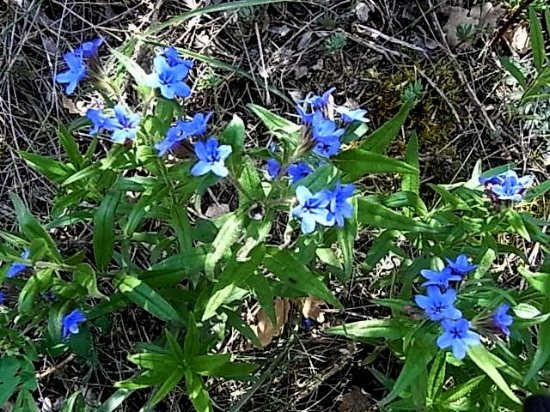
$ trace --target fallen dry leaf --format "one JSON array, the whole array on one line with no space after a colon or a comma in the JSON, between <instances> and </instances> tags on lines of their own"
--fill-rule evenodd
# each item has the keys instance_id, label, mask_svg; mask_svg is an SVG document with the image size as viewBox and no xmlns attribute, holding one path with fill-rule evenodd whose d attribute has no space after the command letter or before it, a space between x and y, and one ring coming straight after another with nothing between
<instances>
[{"instance_id":1,"label":"fallen dry leaf","mask_svg":"<svg viewBox=\"0 0 550 412\"><path fill-rule=\"evenodd\" d=\"M76 103L71 99L63 94L61 96L61 103L64 108L68 110L69 113L73 114L77 114L83 116L85 115L88 108L85 102L81 101L77 101Z\"/></svg>"},{"instance_id":2,"label":"fallen dry leaf","mask_svg":"<svg viewBox=\"0 0 550 412\"><path fill-rule=\"evenodd\" d=\"M288 321L290 305L289 300L277 297L274 304L277 322L275 326L263 309L259 309L256 315L256 320L257 324L251 326L263 347L268 345L272 342L273 338L277 337L282 333L284 326Z\"/></svg>"},{"instance_id":3,"label":"fallen dry leaf","mask_svg":"<svg viewBox=\"0 0 550 412\"><path fill-rule=\"evenodd\" d=\"M472 43L477 39L476 33L486 33L492 31L496 26L498 21L505 13L504 8L500 5L494 6L489 1L481 5L475 6L470 9L466 9L462 7L451 7L448 20L443 29L446 35L447 41L450 47L457 47L463 49L467 49L472 47ZM461 26L473 26L474 33L471 39L463 39L458 36L457 32Z\"/></svg>"},{"instance_id":4,"label":"fallen dry leaf","mask_svg":"<svg viewBox=\"0 0 550 412\"><path fill-rule=\"evenodd\" d=\"M529 51L530 47L530 42L529 31L527 23L517 25L511 30L507 31L504 35L512 51L520 55L524 55Z\"/></svg>"},{"instance_id":5,"label":"fallen dry leaf","mask_svg":"<svg viewBox=\"0 0 550 412\"><path fill-rule=\"evenodd\" d=\"M312 296L310 296L304 299L303 298L302 315L306 318L314 320L318 323L323 323L325 320L324 313L325 309L322 307L327 304L322 300Z\"/></svg>"}]
</instances>

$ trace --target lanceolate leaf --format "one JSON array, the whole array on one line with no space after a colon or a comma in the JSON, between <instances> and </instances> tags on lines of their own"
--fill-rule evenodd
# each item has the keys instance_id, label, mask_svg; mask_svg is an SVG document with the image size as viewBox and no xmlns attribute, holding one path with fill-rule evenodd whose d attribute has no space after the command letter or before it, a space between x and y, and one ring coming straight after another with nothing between
<instances>
[{"instance_id":1,"label":"lanceolate leaf","mask_svg":"<svg viewBox=\"0 0 550 412\"><path fill-rule=\"evenodd\" d=\"M495 366L485 347L481 344L472 346L468 350L468 355L473 362L483 371L484 371L491 380L513 401L519 404L521 403Z\"/></svg>"},{"instance_id":2,"label":"lanceolate leaf","mask_svg":"<svg viewBox=\"0 0 550 412\"><path fill-rule=\"evenodd\" d=\"M369 135L361 145L360 148L367 151L378 153L384 153L385 151L399 132L407 117L410 110L414 107L414 101L410 101L403 104L398 113L389 121Z\"/></svg>"},{"instance_id":3,"label":"lanceolate leaf","mask_svg":"<svg viewBox=\"0 0 550 412\"><path fill-rule=\"evenodd\" d=\"M538 73L540 73L545 62L546 58L544 39L542 30L542 26L535 7L530 5L529 10L529 18L530 34L531 46L533 55L533 59L535 67Z\"/></svg>"},{"instance_id":4,"label":"lanceolate leaf","mask_svg":"<svg viewBox=\"0 0 550 412\"><path fill-rule=\"evenodd\" d=\"M523 267L519 267L518 270L521 275L527 280L531 287L550 298L550 273L536 272L530 272L527 268Z\"/></svg>"},{"instance_id":5,"label":"lanceolate leaf","mask_svg":"<svg viewBox=\"0 0 550 412\"><path fill-rule=\"evenodd\" d=\"M115 232L114 219L117 207L121 198L121 192L117 191L110 191L105 196L94 217L94 222L93 245L95 261L100 270L105 270L113 255L115 239Z\"/></svg>"},{"instance_id":6,"label":"lanceolate leaf","mask_svg":"<svg viewBox=\"0 0 550 412\"><path fill-rule=\"evenodd\" d=\"M355 219L356 213L355 211L352 219L346 219L345 224L343 228L336 228L337 232L337 237L339 246L342 253L344 264L344 280L347 280L351 278L353 272L354 260L354 245L358 230L356 218ZM354 210L357 210L356 202L354 202Z\"/></svg>"},{"instance_id":7,"label":"lanceolate leaf","mask_svg":"<svg viewBox=\"0 0 550 412\"><path fill-rule=\"evenodd\" d=\"M123 274L118 274L116 278L118 282L117 287L127 298L143 309L160 319L166 321L177 321L181 322L181 318L177 311L159 294L146 284L135 277Z\"/></svg>"},{"instance_id":8,"label":"lanceolate leaf","mask_svg":"<svg viewBox=\"0 0 550 412\"><path fill-rule=\"evenodd\" d=\"M10 198L13 204L21 231L27 239L32 240L39 238L44 240L52 257L58 262L62 262L62 258L53 239L38 221L30 212L26 207L21 199L15 193L10 193Z\"/></svg>"},{"instance_id":9,"label":"lanceolate leaf","mask_svg":"<svg viewBox=\"0 0 550 412\"><path fill-rule=\"evenodd\" d=\"M330 328L326 332L330 334L344 336L351 339L365 340L369 339L380 338L392 340L403 338L407 332L407 329L404 324L395 319L381 320L374 319L372 320L360 321Z\"/></svg>"},{"instance_id":10,"label":"lanceolate leaf","mask_svg":"<svg viewBox=\"0 0 550 412\"><path fill-rule=\"evenodd\" d=\"M343 180L347 182L355 181L360 178L368 174L375 173L418 173L418 169L409 164L378 153L368 151L360 149L351 149L343 152L334 159L335 165L346 174Z\"/></svg>"},{"instance_id":11,"label":"lanceolate leaf","mask_svg":"<svg viewBox=\"0 0 550 412\"><path fill-rule=\"evenodd\" d=\"M295 145L298 143L298 139L301 128L302 127L282 117L277 115L266 109L260 106L252 104L246 106L259 118L269 131L281 137L290 143Z\"/></svg>"},{"instance_id":12,"label":"lanceolate leaf","mask_svg":"<svg viewBox=\"0 0 550 412\"><path fill-rule=\"evenodd\" d=\"M185 381L188 395L194 406L198 412L212 412L213 410L212 403L205 385L201 377L193 372L188 368L185 372Z\"/></svg>"},{"instance_id":13,"label":"lanceolate leaf","mask_svg":"<svg viewBox=\"0 0 550 412\"><path fill-rule=\"evenodd\" d=\"M132 59L114 49L111 49L111 53L115 56L124 67L134 79L136 83L140 86L148 86L148 77L146 72Z\"/></svg>"},{"instance_id":14,"label":"lanceolate leaf","mask_svg":"<svg viewBox=\"0 0 550 412\"><path fill-rule=\"evenodd\" d=\"M271 250L264 260L264 264L268 270L284 281L288 282L289 285L304 293L304 296L313 295L338 308L342 308L341 304L334 296L327 287L325 283L321 280L308 268L290 252L287 250Z\"/></svg>"},{"instance_id":15,"label":"lanceolate leaf","mask_svg":"<svg viewBox=\"0 0 550 412\"><path fill-rule=\"evenodd\" d=\"M57 134L60 141L66 153L69 160L74 164L77 169L83 162L83 158L78 146L72 134L64 125L60 125Z\"/></svg>"},{"instance_id":16,"label":"lanceolate leaf","mask_svg":"<svg viewBox=\"0 0 550 412\"><path fill-rule=\"evenodd\" d=\"M65 179L73 172L71 168L60 162L52 159L48 157L22 151L18 153L31 167L39 172L52 181L58 183L62 182Z\"/></svg>"},{"instance_id":17,"label":"lanceolate leaf","mask_svg":"<svg viewBox=\"0 0 550 412\"><path fill-rule=\"evenodd\" d=\"M239 178L242 168L243 149L245 136L245 126L241 118L235 115L223 133L223 144L229 144L232 148L232 152L228 160L228 165L234 177Z\"/></svg>"},{"instance_id":18,"label":"lanceolate leaf","mask_svg":"<svg viewBox=\"0 0 550 412\"><path fill-rule=\"evenodd\" d=\"M357 220L361 223L365 223L375 227L389 229L394 229L413 232L431 232L435 231L428 226L403 215L377 203L369 201L365 199L359 198L358 201L358 205Z\"/></svg>"},{"instance_id":19,"label":"lanceolate leaf","mask_svg":"<svg viewBox=\"0 0 550 412\"><path fill-rule=\"evenodd\" d=\"M222 226L212 244L213 251L207 254L205 265L205 271L208 277L213 277L216 265L223 256L226 251L237 241L243 229L244 221L244 213L237 211L228 218Z\"/></svg>"},{"instance_id":20,"label":"lanceolate leaf","mask_svg":"<svg viewBox=\"0 0 550 412\"><path fill-rule=\"evenodd\" d=\"M536 351L534 356L530 367L524 379L523 385L528 384L538 373L543 367L549 358L550 356L550 320L547 320L539 326L538 334L537 339Z\"/></svg>"}]
</instances>

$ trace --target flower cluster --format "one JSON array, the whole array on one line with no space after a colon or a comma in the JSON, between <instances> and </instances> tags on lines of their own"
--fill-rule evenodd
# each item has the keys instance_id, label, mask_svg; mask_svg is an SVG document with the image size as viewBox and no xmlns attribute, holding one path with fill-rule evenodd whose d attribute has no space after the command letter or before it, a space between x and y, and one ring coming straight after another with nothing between
<instances>
[{"instance_id":1,"label":"flower cluster","mask_svg":"<svg viewBox=\"0 0 550 412\"><path fill-rule=\"evenodd\" d=\"M494 201L512 201L517 202L522 201L525 193L528 188L532 183L534 179L532 175L527 175L520 178L515 171L510 170L504 173L490 177L480 177L479 180L481 184L485 186L486 191L489 197Z\"/></svg>"},{"instance_id":2,"label":"flower cluster","mask_svg":"<svg viewBox=\"0 0 550 412\"><path fill-rule=\"evenodd\" d=\"M314 95L299 101L296 109L302 123L309 128L309 136L311 140L312 150L315 154L324 157L330 157L339 153L341 146L341 138L346 132L345 127L355 122L366 122L370 121L365 117L367 111L362 109L357 109L353 110L344 106L339 106L334 108L332 94L336 89L331 88L321 95ZM340 116L339 122L334 120L335 114Z\"/></svg>"},{"instance_id":3,"label":"flower cluster","mask_svg":"<svg viewBox=\"0 0 550 412\"><path fill-rule=\"evenodd\" d=\"M105 39L102 38L96 38L98 39L83 43L78 47L72 51L65 53L63 58L68 69L65 72L59 73L55 76L55 82L66 85L66 94L70 95L74 92L79 83L87 77L89 71L86 63L88 59L94 58L97 54L99 48Z\"/></svg>"},{"instance_id":4,"label":"flower cluster","mask_svg":"<svg viewBox=\"0 0 550 412\"><path fill-rule=\"evenodd\" d=\"M301 219L301 229L304 234L312 233L315 229L317 224L324 226L344 226L344 219L353 217L353 207L351 203L351 198L355 190L354 186L350 184L342 185L338 182L333 190L325 189L313 195L310 190L304 186L298 186L296 189L296 196L299 203L292 211L292 215Z\"/></svg>"},{"instance_id":5,"label":"flower cluster","mask_svg":"<svg viewBox=\"0 0 550 412\"><path fill-rule=\"evenodd\" d=\"M470 330L470 322L462 317L462 313L455 306L457 295L457 290L450 287L450 282L460 282L466 275L478 266L469 263L467 256L459 255L455 261L447 259L448 265L440 271L428 270L422 270L421 275L427 279L422 285L427 288L427 295L415 295L415 302L424 311L427 318L432 321L440 322L444 332L437 340L437 345L442 349L450 347L456 359L463 359L466 354L466 350L468 346L480 344L480 335Z\"/></svg>"},{"instance_id":6,"label":"flower cluster","mask_svg":"<svg viewBox=\"0 0 550 412\"><path fill-rule=\"evenodd\" d=\"M440 349L451 348L454 356L458 359L464 359L468 346L480 344L480 335L470 330L471 324L455 306L457 295L457 289L451 287L451 282L461 282L472 271L479 266L470 263L467 256L462 254L458 256L456 260L446 259L448 265L439 271L427 269L421 271L421 275L427 280L421 284L427 288L426 295L415 295L415 302L424 312L426 318L432 321L439 322L444 331L436 341ZM477 327L485 327L490 331L509 336L510 332L509 327L513 322L513 318L506 312L511 308L508 304L501 304L490 317L476 322Z\"/></svg>"}]
</instances>

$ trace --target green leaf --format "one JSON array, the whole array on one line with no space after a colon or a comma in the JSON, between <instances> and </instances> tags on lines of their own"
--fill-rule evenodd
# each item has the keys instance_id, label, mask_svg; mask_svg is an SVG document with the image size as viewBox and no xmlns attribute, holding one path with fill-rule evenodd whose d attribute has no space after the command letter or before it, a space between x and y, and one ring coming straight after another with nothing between
<instances>
[{"instance_id":1,"label":"green leaf","mask_svg":"<svg viewBox=\"0 0 550 412\"><path fill-rule=\"evenodd\" d=\"M417 338L406 353L405 363L390 393L385 398L380 401L381 405L386 405L401 395L425 372L427 365L434 355L425 344L425 342L421 339Z\"/></svg>"},{"instance_id":2,"label":"green leaf","mask_svg":"<svg viewBox=\"0 0 550 412\"><path fill-rule=\"evenodd\" d=\"M338 308L342 308L341 304L334 296L323 282L293 254L287 250L278 250L274 249L267 254L264 260L264 266L275 275L296 289L304 293L304 296L312 295L323 300L328 303Z\"/></svg>"},{"instance_id":3,"label":"green leaf","mask_svg":"<svg viewBox=\"0 0 550 412\"><path fill-rule=\"evenodd\" d=\"M533 188L529 189L524 198L524 200L530 202L543 195L550 191L550 180L547 180Z\"/></svg>"},{"instance_id":4,"label":"green leaf","mask_svg":"<svg viewBox=\"0 0 550 412\"><path fill-rule=\"evenodd\" d=\"M232 176L239 178L243 167L242 162L245 134L245 126L241 118L236 115L235 114L232 120L223 132L223 142L230 145L232 148L232 152L228 160L228 166L231 171Z\"/></svg>"},{"instance_id":5,"label":"green leaf","mask_svg":"<svg viewBox=\"0 0 550 412\"><path fill-rule=\"evenodd\" d=\"M409 164L378 153L368 151L360 149L347 150L338 155L334 160L336 166L345 173L343 181L348 182L355 181L368 174L375 173L399 173L403 174L410 173L418 173L418 169Z\"/></svg>"},{"instance_id":6,"label":"green leaf","mask_svg":"<svg viewBox=\"0 0 550 412\"><path fill-rule=\"evenodd\" d=\"M174 367L176 368L171 368L172 372L168 376L166 379L155 392L153 396L150 398L149 403L152 407L165 398L178 384L183 378L185 373L183 369L178 367Z\"/></svg>"},{"instance_id":7,"label":"green leaf","mask_svg":"<svg viewBox=\"0 0 550 412\"><path fill-rule=\"evenodd\" d=\"M442 393L438 400L438 402L449 404L457 401L469 394L473 390L486 378L486 375L481 375L468 380L468 381Z\"/></svg>"},{"instance_id":8,"label":"green leaf","mask_svg":"<svg viewBox=\"0 0 550 412\"><path fill-rule=\"evenodd\" d=\"M334 335L344 336L350 339L357 339L362 340L380 338L391 340L395 340L403 338L407 332L407 328L400 322L394 319L381 320L375 319L355 322L333 327L326 330L326 333Z\"/></svg>"},{"instance_id":9,"label":"green leaf","mask_svg":"<svg viewBox=\"0 0 550 412\"><path fill-rule=\"evenodd\" d=\"M119 389L114 393L104 402L99 406L95 412L113 412L135 391L128 389Z\"/></svg>"},{"instance_id":10,"label":"green leaf","mask_svg":"<svg viewBox=\"0 0 550 412\"><path fill-rule=\"evenodd\" d=\"M185 337L184 346L184 361L189 362L199 353L200 347L200 343L199 334L196 322L194 317L192 313L189 313L187 324L187 329Z\"/></svg>"},{"instance_id":11,"label":"green leaf","mask_svg":"<svg viewBox=\"0 0 550 412\"><path fill-rule=\"evenodd\" d=\"M507 383L497 369L486 348L481 344L477 345L471 346L468 349L468 355L473 362L501 389L503 393L507 395L510 399L516 403L521 404L520 401L510 388Z\"/></svg>"},{"instance_id":12,"label":"green leaf","mask_svg":"<svg viewBox=\"0 0 550 412\"><path fill-rule=\"evenodd\" d=\"M299 134L302 128L302 127L288 120L283 118L260 106L253 104L248 104L247 107L259 118L269 131L282 138L294 145L299 144Z\"/></svg>"},{"instance_id":13,"label":"green leaf","mask_svg":"<svg viewBox=\"0 0 550 412\"><path fill-rule=\"evenodd\" d=\"M224 365L219 367L212 372L212 376L227 379L245 379L249 378L252 373L254 373L258 366L254 364L233 362L229 362Z\"/></svg>"},{"instance_id":14,"label":"green leaf","mask_svg":"<svg viewBox=\"0 0 550 412\"><path fill-rule=\"evenodd\" d=\"M213 355L206 355L196 356L190 360L188 366L192 369L195 374L206 376L215 376L215 370L223 366L231 361L231 354L215 354Z\"/></svg>"},{"instance_id":15,"label":"green leaf","mask_svg":"<svg viewBox=\"0 0 550 412\"><path fill-rule=\"evenodd\" d=\"M244 215L242 212L236 211L227 219L220 229L215 239L212 244L212 251L207 254L205 262L205 274L211 278L214 277L215 268L217 263L223 256L225 252L233 246L240 236L243 230L244 220Z\"/></svg>"},{"instance_id":16,"label":"green leaf","mask_svg":"<svg viewBox=\"0 0 550 412\"><path fill-rule=\"evenodd\" d=\"M550 299L550 273L537 272L533 272L529 271L526 267L518 267L519 273L527 280L531 287L543 294Z\"/></svg>"},{"instance_id":17,"label":"green leaf","mask_svg":"<svg viewBox=\"0 0 550 412\"><path fill-rule=\"evenodd\" d=\"M117 287L127 298L143 309L160 319L166 321L176 321L181 322L181 318L177 311L159 294L146 284L135 277L123 274L118 274L116 278L118 282Z\"/></svg>"},{"instance_id":18,"label":"green leaf","mask_svg":"<svg viewBox=\"0 0 550 412\"><path fill-rule=\"evenodd\" d=\"M529 8L529 15L530 37L532 51L533 55L533 59L535 67L540 74L546 59L544 40L541 23L537 14L536 8L532 5Z\"/></svg>"},{"instance_id":19,"label":"green leaf","mask_svg":"<svg viewBox=\"0 0 550 412\"><path fill-rule=\"evenodd\" d=\"M523 385L527 385L533 378L535 378L539 371L543 368L550 356L550 321L548 320L539 326L538 334L537 339L536 351L531 363L530 367L527 373L524 378Z\"/></svg>"},{"instance_id":20,"label":"green leaf","mask_svg":"<svg viewBox=\"0 0 550 412\"><path fill-rule=\"evenodd\" d=\"M101 169L101 163L96 162L88 166L69 176L65 179L61 185L62 187L66 187L74 183L84 179L89 180L93 176L98 173Z\"/></svg>"},{"instance_id":21,"label":"green leaf","mask_svg":"<svg viewBox=\"0 0 550 412\"><path fill-rule=\"evenodd\" d=\"M254 163L250 157L247 156L243 158L241 156L241 169L238 181L244 190L245 191L244 195L239 196L239 206L242 206L250 202L249 198L259 201L265 197L259 172L258 173L258 168Z\"/></svg>"},{"instance_id":22,"label":"green leaf","mask_svg":"<svg viewBox=\"0 0 550 412\"><path fill-rule=\"evenodd\" d=\"M266 279L262 273L257 273L259 274L254 275L248 279L248 287L252 290L253 294L256 298L260 304L262 308L271 321L275 324L277 323L275 310L274 303L274 294L271 287L270 283Z\"/></svg>"},{"instance_id":23,"label":"green leaf","mask_svg":"<svg viewBox=\"0 0 550 412\"><path fill-rule=\"evenodd\" d=\"M345 281L350 279L353 273L354 261L354 247L355 239L357 236L358 230L356 216L357 205L354 200L354 213L352 219L346 219L343 228L337 228L337 238L339 247L343 256L344 270L344 275L341 280Z\"/></svg>"},{"instance_id":24,"label":"green leaf","mask_svg":"<svg viewBox=\"0 0 550 412\"><path fill-rule=\"evenodd\" d=\"M170 354L171 354L179 361L183 364L185 359L184 353L177 340L175 336L167 329L165 329L165 332L167 340L167 344Z\"/></svg>"},{"instance_id":25,"label":"green leaf","mask_svg":"<svg viewBox=\"0 0 550 412\"><path fill-rule=\"evenodd\" d=\"M57 263L62 263L62 258L53 239L33 215L28 210L21 199L14 193L10 193L9 195L14 207L21 232L28 240L32 240L40 238L44 240L51 255Z\"/></svg>"},{"instance_id":26,"label":"green leaf","mask_svg":"<svg viewBox=\"0 0 550 412\"><path fill-rule=\"evenodd\" d=\"M504 68L517 80L521 87L525 90L527 87L527 80L521 70L517 67L515 63L511 61L509 57L505 56L499 59Z\"/></svg>"},{"instance_id":27,"label":"green leaf","mask_svg":"<svg viewBox=\"0 0 550 412\"><path fill-rule=\"evenodd\" d=\"M135 61L114 49L110 49L110 51L118 60L130 74L138 85L141 86L149 87L148 76L141 66L138 65Z\"/></svg>"},{"instance_id":28,"label":"green leaf","mask_svg":"<svg viewBox=\"0 0 550 412\"><path fill-rule=\"evenodd\" d=\"M115 222L114 222L116 210L121 199L122 192L110 190L105 196L94 216L93 249L96 264L100 270L105 270L113 256L115 243Z\"/></svg>"},{"instance_id":29,"label":"green leaf","mask_svg":"<svg viewBox=\"0 0 550 412\"><path fill-rule=\"evenodd\" d=\"M431 367L428 375L427 384L427 397L432 400L436 400L437 396L441 391L445 382L446 373L446 352L442 351L439 351Z\"/></svg>"},{"instance_id":30,"label":"green leaf","mask_svg":"<svg viewBox=\"0 0 550 412\"><path fill-rule=\"evenodd\" d=\"M242 286L246 281L259 267L265 254L265 249L262 247L258 247L251 252L247 261L241 262L234 259L227 264L220 276L219 281L214 288L207 303L201 320L204 321L214 316L218 308L228 301L232 301L231 297L238 286Z\"/></svg>"},{"instance_id":31,"label":"green leaf","mask_svg":"<svg viewBox=\"0 0 550 412\"><path fill-rule=\"evenodd\" d=\"M140 279L145 280L151 287L162 287L171 286L179 283L184 279L188 279L198 274L204 269L207 252L205 248L195 247L190 252L174 255L154 265L147 271L140 273Z\"/></svg>"},{"instance_id":32,"label":"green leaf","mask_svg":"<svg viewBox=\"0 0 550 412\"><path fill-rule=\"evenodd\" d=\"M358 222L367 224L378 228L393 229L412 232L433 232L434 230L428 226L403 215L377 203L369 201L363 198L358 198L358 207L357 218Z\"/></svg>"},{"instance_id":33,"label":"green leaf","mask_svg":"<svg viewBox=\"0 0 550 412\"><path fill-rule=\"evenodd\" d=\"M60 125L57 132L57 135L69 159L75 166L75 167L80 168L84 160L77 144L72 134L64 125Z\"/></svg>"},{"instance_id":34,"label":"green leaf","mask_svg":"<svg viewBox=\"0 0 550 412\"><path fill-rule=\"evenodd\" d=\"M176 233L180 247L180 252L185 253L191 251L193 247L193 243L191 235L191 227L190 225L186 207L181 207L177 205L171 208L172 224L176 232Z\"/></svg>"},{"instance_id":35,"label":"green leaf","mask_svg":"<svg viewBox=\"0 0 550 412\"><path fill-rule=\"evenodd\" d=\"M263 347L257 336L250 326L234 311L226 308L222 308L221 311L223 313L227 316L227 322L249 340L252 344L258 348L262 348Z\"/></svg>"},{"instance_id":36,"label":"green leaf","mask_svg":"<svg viewBox=\"0 0 550 412\"><path fill-rule=\"evenodd\" d=\"M185 378L187 393L193 405L198 412L213 412L212 403L205 385L201 377L193 372L188 368L185 372Z\"/></svg>"},{"instance_id":37,"label":"green leaf","mask_svg":"<svg viewBox=\"0 0 550 412\"><path fill-rule=\"evenodd\" d=\"M401 129L410 111L414 106L414 101L410 101L403 104L398 113L391 119L379 128L369 135L361 145L360 149L376 153L383 153L388 147Z\"/></svg>"},{"instance_id":38,"label":"green leaf","mask_svg":"<svg viewBox=\"0 0 550 412\"><path fill-rule=\"evenodd\" d=\"M18 153L26 162L31 167L41 173L50 180L54 182L59 183L65 179L72 173L71 169L61 162L52 159L48 157L22 151Z\"/></svg>"},{"instance_id":39,"label":"green leaf","mask_svg":"<svg viewBox=\"0 0 550 412\"><path fill-rule=\"evenodd\" d=\"M520 214L514 210L508 210L506 214L508 222L511 228L515 232L521 236L529 242L531 241L530 235L526 228L523 220Z\"/></svg>"},{"instance_id":40,"label":"green leaf","mask_svg":"<svg viewBox=\"0 0 550 412\"><path fill-rule=\"evenodd\" d=\"M74 282L82 287L86 290L89 297L96 298L105 298L105 296L99 292L97 285L97 280L96 275L91 265L84 263L77 265L77 267L74 276Z\"/></svg>"},{"instance_id":41,"label":"green leaf","mask_svg":"<svg viewBox=\"0 0 550 412\"><path fill-rule=\"evenodd\" d=\"M368 251L366 257L363 262L361 269L366 273L370 272L380 261L384 257L388 254L391 249L395 246L395 239L398 235L398 232L394 230L384 230L374 241L374 242Z\"/></svg>"}]
</instances>

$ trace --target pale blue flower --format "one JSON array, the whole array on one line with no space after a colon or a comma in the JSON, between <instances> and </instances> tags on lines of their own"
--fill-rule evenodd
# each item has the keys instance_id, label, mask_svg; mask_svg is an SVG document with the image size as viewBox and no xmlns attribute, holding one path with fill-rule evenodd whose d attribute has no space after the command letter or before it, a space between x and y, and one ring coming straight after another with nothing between
<instances>
[{"instance_id":1,"label":"pale blue flower","mask_svg":"<svg viewBox=\"0 0 550 412\"><path fill-rule=\"evenodd\" d=\"M114 106L114 118L110 118L108 122L105 123L105 128L113 132L110 139L117 143L124 143L128 140L133 141L136 137L141 118L139 114L132 112L121 105Z\"/></svg>"},{"instance_id":2,"label":"pale blue flower","mask_svg":"<svg viewBox=\"0 0 550 412\"><path fill-rule=\"evenodd\" d=\"M80 55L84 58L88 58L95 57L98 51L99 47L103 44L104 40L101 36L93 40L83 43L74 50L74 54Z\"/></svg>"},{"instance_id":3,"label":"pale blue flower","mask_svg":"<svg viewBox=\"0 0 550 412\"><path fill-rule=\"evenodd\" d=\"M191 89L184 81L189 72L189 67L184 64L179 64L171 67L163 56L156 56L153 61L155 72L149 76L149 86L155 88L160 88L161 95L167 99L173 99L176 97L188 97L191 93Z\"/></svg>"},{"instance_id":4,"label":"pale blue flower","mask_svg":"<svg viewBox=\"0 0 550 412\"><path fill-rule=\"evenodd\" d=\"M337 154L340 150L341 145L340 138L345 132L345 130L337 127L336 123L334 121L324 118L323 114L319 112L316 112L313 117L312 124L312 134L315 144L312 152L325 157L330 157Z\"/></svg>"},{"instance_id":5,"label":"pale blue flower","mask_svg":"<svg viewBox=\"0 0 550 412\"><path fill-rule=\"evenodd\" d=\"M287 170L287 173L290 178L290 183L293 184L297 182L311 174L313 170L311 166L304 162L299 162L290 165Z\"/></svg>"},{"instance_id":6,"label":"pale blue flower","mask_svg":"<svg viewBox=\"0 0 550 412\"><path fill-rule=\"evenodd\" d=\"M63 58L67 66L67 71L57 74L55 78L56 83L66 84L66 94L69 95L73 94L77 86L87 75L87 68L82 55L72 52L68 52L64 54Z\"/></svg>"},{"instance_id":7,"label":"pale blue flower","mask_svg":"<svg viewBox=\"0 0 550 412\"><path fill-rule=\"evenodd\" d=\"M433 286L427 288L427 296L421 295L415 295L415 303L421 308L425 310L425 313L428 318L433 321L441 321L445 319L457 319L462 316L461 312L455 308L454 304L456 300L457 294L456 290L452 289L447 289L446 292L442 293L439 287Z\"/></svg>"},{"instance_id":8,"label":"pale blue flower","mask_svg":"<svg viewBox=\"0 0 550 412\"><path fill-rule=\"evenodd\" d=\"M330 103L331 95L336 89L334 86L321 95L314 95L310 97L300 101L302 103L309 104L315 109L322 109L326 107Z\"/></svg>"},{"instance_id":9,"label":"pale blue flower","mask_svg":"<svg viewBox=\"0 0 550 412\"><path fill-rule=\"evenodd\" d=\"M450 320L446 319L441 322L444 332L437 340L437 344L440 349L451 347L453 354L455 358L461 360L465 358L467 347L480 344L480 336L476 333L470 330L470 322L463 318L455 320Z\"/></svg>"},{"instance_id":10,"label":"pale blue flower","mask_svg":"<svg viewBox=\"0 0 550 412\"><path fill-rule=\"evenodd\" d=\"M278 176L281 169L281 165L279 161L275 159L268 159L266 163L267 163L267 167L266 168L268 175L270 179L274 179Z\"/></svg>"},{"instance_id":11,"label":"pale blue flower","mask_svg":"<svg viewBox=\"0 0 550 412\"><path fill-rule=\"evenodd\" d=\"M347 124L355 122L361 122L365 123L371 121L365 117L367 110L361 109L357 109L353 110L348 108L344 106L340 106L335 109L337 113L339 113L343 122Z\"/></svg>"},{"instance_id":12,"label":"pale blue flower","mask_svg":"<svg viewBox=\"0 0 550 412\"><path fill-rule=\"evenodd\" d=\"M87 110L86 116L92 123L92 128L87 132L91 135L95 135L105 128L109 125L110 116L101 110L92 108Z\"/></svg>"},{"instance_id":13,"label":"pale blue flower","mask_svg":"<svg viewBox=\"0 0 550 412\"><path fill-rule=\"evenodd\" d=\"M162 53L165 58L167 63L171 67L182 65L186 66L189 72L192 68L194 64L193 60L186 59L182 59L177 51L174 47L169 47L164 49Z\"/></svg>"},{"instance_id":14,"label":"pale blue flower","mask_svg":"<svg viewBox=\"0 0 550 412\"><path fill-rule=\"evenodd\" d=\"M23 263L13 262L9 267L6 273L6 278L11 278L15 277L22 272L27 268L31 266L29 264ZM21 257L21 259L28 260L30 255L30 250L26 249L22 252Z\"/></svg>"},{"instance_id":15,"label":"pale blue flower","mask_svg":"<svg viewBox=\"0 0 550 412\"><path fill-rule=\"evenodd\" d=\"M191 173L194 176L200 176L205 174L211 172L220 177L226 177L228 174L228 170L224 162L228 158L232 151L232 147L228 145L220 145L217 139L211 136L206 142L200 141L196 142L195 147L195 152L199 160L192 168Z\"/></svg>"},{"instance_id":16,"label":"pale blue flower","mask_svg":"<svg viewBox=\"0 0 550 412\"><path fill-rule=\"evenodd\" d=\"M440 271L436 271L428 269L424 270L421 270L421 275L428 280L422 284L423 287L430 286L438 286L444 289L449 288L449 281L458 281L462 280L462 276L454 274L450 268L446 267Z\"/></svg>"},{"instance_id":17,"label":"pale blue flower","mask_svg":"<svg viewBox=\"0 0 550 412\"><path fill-rule=\"evenodd\" d=\"M296 196L299 203L292 211L292 215L300 219L301 219L301 227L302 233L307 234L314 231L317 223L327 226L332 226L335 222L328 219L328 209L329 201L326 192L322 191L314 195L310 191L306 186L298 186L296 189Z\"/></svg>"},{"instance_id":18,"label":"pale blue flower","mask_svg":"<svg viewBox=\"0 0 550 412\"><path fill-rule=\"evenodd\" d=\"M478 267L478 265L470 264L467 255L462 254L457 257L455 261L448 258L444 259L448 262L448 266L454 274L459 275L463 277Z\"/></svg>"},{"instance_id":19,"label":"pale blue flower","mask_svg":"<svg viewBox=\"0 0 550 412\"><path fill-rule=\"evenodd\" d=\"M497 180L488 180L492 184L487 188L500 200L521 201L525 192L533 181L533 176L529 175L519 178L517 174L513 171L509 171L504 174L499 176L500 182L494 183Z\"/></svg>"},{"instance_id":20,"label":"pale blue flower","mask_svg":"<svg viewBox=\"0 0 550 412\"><path fill-rule=\"evenodd\" d=\"M502 304L496 309L492 319L493 319L493 323L495 327L501 331L505 336L510 336L510 331L509 327L513 322L513 317L507 313L510 308L510 305L505 303L506 304Z\"/></svg>"},{"instance_id":21,"label":"pale blue flower","mask_svg":"<svg viewBox=\"0 0 550 412\"><path fill-rule=\"evenodd\" d=\"M338 181L335 188L336 189L326 192L330 200L328 207L329 212L328 217L329 220L334 221L337 226L343 227L345 222L344 222L346 218L352 218L354 210L351 201L355 188L353 184L342 185Z\"/></svg>"}]
</instances>

